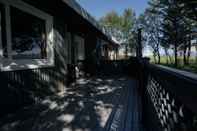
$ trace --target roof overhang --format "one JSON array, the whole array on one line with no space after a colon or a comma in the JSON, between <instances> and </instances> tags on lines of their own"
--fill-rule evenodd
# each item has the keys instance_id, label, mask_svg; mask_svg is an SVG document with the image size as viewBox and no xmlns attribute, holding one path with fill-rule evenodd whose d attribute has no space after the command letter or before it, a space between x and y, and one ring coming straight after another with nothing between
<instances>
[{"instance_id":1,"label":"roof overhang","mask_svg":"<svg viewBox=\"0 0 197 131\"><path fill-rule=\"evenodd\" d=\"M78 14L81 16L92 25L100 32L104 35L108 42L109 41L111 43L115 44L115 45L117 44L112 38L109 33L105 30L105 28L100 25L95 19L94 17L93 17L83 8L74 0L61 0L65 3L71 8Z\"/></svg>"}]
</instances>

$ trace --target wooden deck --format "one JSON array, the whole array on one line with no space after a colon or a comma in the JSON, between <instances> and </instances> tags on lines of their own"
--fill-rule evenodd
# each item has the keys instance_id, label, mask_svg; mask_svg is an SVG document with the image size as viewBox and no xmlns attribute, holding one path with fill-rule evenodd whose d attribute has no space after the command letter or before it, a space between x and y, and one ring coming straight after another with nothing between
<instances>
[{"instance_id":1,"label":"wooden deck","mask_svg":"<svg viewBox=\"0 0 197 131\"><path fill-rule=\"evenodd\" d=\"M101 78L97 77L89 79L82 79L78 80L76 84L66 89L64 96L56 96L48 97L36 105L24 109L0 119L0 130L3 131L142 131L141 118L141 113L140 98L137 93L137 81L133 79L126 77L120 77L111 77Z\"/></svg>"}]
</instances>

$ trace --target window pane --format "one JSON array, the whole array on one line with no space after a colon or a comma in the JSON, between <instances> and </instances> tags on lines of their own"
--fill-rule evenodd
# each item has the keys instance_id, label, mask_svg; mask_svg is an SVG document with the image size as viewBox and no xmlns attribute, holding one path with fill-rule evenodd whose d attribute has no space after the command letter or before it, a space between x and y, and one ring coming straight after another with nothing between
<instances>
[{"instance_id":1,"label":"window pane","mask_svg":"<svg viewBox=\"0 0 197 131\"><path fill-rule=\"evenodd\" d=\"M1 45L3 49L3 56L7 58L8 56L7 51L6 36L6 31L5 26L6 28L5 19L5 8L1 3L0 6L0 16L1 14L0 18L1 16L0 20L1 26L0 24L1 28L1 34L0 32L1 36L1 39L2 45Z\"/></svg>"},{"instance_id":2,"label":"window pane","mask_svg":"<svg viewBox=\"0 0 197 131\"><path fill-rule=\"evenodd\" d=\"M76 44L77 48L76 53L77 60L85 60L85 48L84 45L85 47L84 43L84 39L82 37L78 36L76 36L75 39Z\"/></svg>"},{"instance_id":3,"label":"window pane","mask_svg":"<svg viewBox=\"0 0 197 131\"><path fill-rule=\"evenodd\" d=\"M12 39L12 54L11 54L13 59L41 59L46 58L46 36L45 21L37 17L22 11L13 7L11 7L11 19Z\"/></svg>"}]
</instances>

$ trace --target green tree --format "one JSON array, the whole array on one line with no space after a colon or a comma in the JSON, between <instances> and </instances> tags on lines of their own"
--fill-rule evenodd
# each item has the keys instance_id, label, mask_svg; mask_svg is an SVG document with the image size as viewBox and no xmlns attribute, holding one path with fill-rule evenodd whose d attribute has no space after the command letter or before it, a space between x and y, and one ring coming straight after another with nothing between
<instances>
[{"instance_id":1,"label":"green tree","mask_svg":"<svg viewBox=\"0 0 197 131\"><path fill-rule=\"evenodd\" d=\"M133 40L134 38L133 29L136 22L136 17L135 13L132 9L128 8L129 9L125 9L122 16L122 20L121 29L123 34L123 38L125 45L125 51L126 57L128 57L128 53L129 51L132 52L135 50L135 42Z\"/></svg>"},{"instance_id":2,"label":"green tree","mask_svg":"<svg viewBox=\"0 0 197 131\"><path fill-rule=\"evenodd\" d=\"M122 39L121 30L121 25L122 19L121 21L121 16L119 16L117 12L113 11L112 11L108 13L99 20L100 24L105 28L110 35L118 39L118 40Z\"/></svg>"},{"instance_id":3,"label":"green tree","mask_svg":"<svg viewBox=\"0 0 197 131\"><path fill-rule=\"evenodd\" d=\"M189 18L190 19L197 21L197 12L196 14L197 10L197 1L195 0L178 0L178 1L180 5L180 6L184 11L185 16Z\"/></svg>"},{"instance_id":4,"label":"green tree","mask_svg":"<svg viewBox=\"0 0 197 131\"><path fill-rule=\"evenodd\" d=\"M136 17L135 18L135 13L131 8L130 10L129 8L124 10L123 14L119 15L114 11L112 11L108 13L103 17L100 20L101 25L103 25L111 35L121 42L125 45L125 54L127 58L129 52L133 51L135 46L134 47L132 32L135 23Z\"/></svg>"},{"instance_id":5,"label":"green tree","mask_svg":"<svg viewBox=\"0 0 197 131\"><path fill-rule=\"evenodd\" d=\"M140 23L143 29L144 34L143 36L146 40L147 45L151 47L153 52L153 55L155 63L160 63L160 57L161 59L160 53L160 49L161 45L160 40L161 34L160 32L161 28L160 30L161 24L161 20L160 16L156 13L152 13L152 11L153 11L155 7L153 6L149 6L151 7L147 8L145 12L143 13L145 14L140 15L140 18L139 16L138 21L140 21Z\"/></svg>"},{"instance_id":6,"label":"green tree","mask_svg":"<svg viewBox=\"0 0 197 131\"><path fill-rule=\"evenodd\" d=\"M151 0L149 3L151 10L152 14L157 15L158 18L159 16L161 21L160 23L161 27L160 29L161 35L160 41L162 42L161 45L166 48L167 47L172 47L174 51L174 57L175 61L174 63L176 67L178 64L178 50L180 50L182 46L183 48L185 53L185 50L188 48L189 50L191 46L189 40L187 41L191 32L191 22L189 19L188 15L186 15L186 12L189 12L189 10L182 7L186 6L187 5L180 2L181 1L173 0ZM186 58L185 56L186 52L185 54L184 52L184 59ZM191 53L188 53L188 57L189 55ZM187 62L185 61L184 61L185 63Z\"/></svg>"}]
</instances>

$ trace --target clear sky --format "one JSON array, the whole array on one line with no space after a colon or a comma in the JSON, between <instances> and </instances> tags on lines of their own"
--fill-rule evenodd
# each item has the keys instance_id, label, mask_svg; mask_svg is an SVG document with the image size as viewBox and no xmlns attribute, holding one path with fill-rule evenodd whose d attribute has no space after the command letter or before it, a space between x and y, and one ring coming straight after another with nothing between
<instances>
[{"instance_id":1,"label":"clear sky","mask_svg":"<svg viewBox=\"0 0 197 131\"><path fill-rule=\"evenodd\" d=\"M148 1L150 0L75 0L85 9L93 16L97 19L97 20L103 16L108 12L112 11L113 10L120 14L124 11L125 8L132 8L135 12L137 16L138 16L145 11L146 7L148 7ZM146 56L152 55L150 49L145 47L143 55L144 54Z\"/></svg>"},{"instance_id":2,"label":"clear sky","mask_svg":"<svg viewBox=\"0 0 197 131\"><path fill-rule=\"evenodd\" d=\"M148 2L148 0L77 0L81 6L85 8L89 13L97 19L98 19L103 16L108 12L112 10L114 10L118 12L118 13L122 13L125 8L131 8L135 10L137 16L144 11L147 6Z\"/></svg>"}]
</instances>

